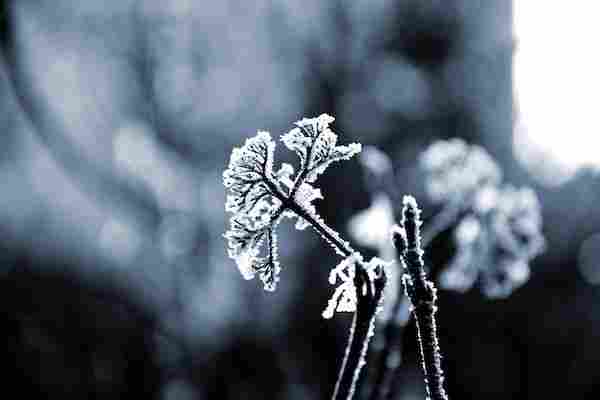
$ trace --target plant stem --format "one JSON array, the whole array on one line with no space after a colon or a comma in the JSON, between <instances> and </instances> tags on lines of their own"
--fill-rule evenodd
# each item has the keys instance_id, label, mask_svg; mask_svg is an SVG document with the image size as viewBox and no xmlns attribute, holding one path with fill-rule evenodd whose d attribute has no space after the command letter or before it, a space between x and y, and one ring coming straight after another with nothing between
<instances>
[{"instance_id":1,"label":"plant stem","mask_svg":"<svg viewBox=\"0 0 600 400\"><path fill-rule=\"evenodd\" d=\"M337 232L336 232L331 228L321 219L312 215L294 201L287 199L284 203L286 207L290 209L310 223L311 226L327 241L328 241L341 256L346 257L352 255L355 251L348 242L343 241Z\"/></svg>"},{"instance_id":2,"label":"plant stem","mask_svg":"<svg viewBox=\"0 0 600 400\"><path fill-rule=\"evenodd\" d=\"M436 303L437 299L436 290L432 282L426 277L422 254L420 235L420 211L414 198L405 196L404 203L402 224L404 229L395 229L393 233L393 241L398 251L400 261L404 266L406 273L404 280L405 288L411 302L416 322L423 371L425 376L425 383L428 398L434 400L448 400L443 384L444 380L441 364L441 357L436 328L435 314L437 309Z\"/></svg>"},{"instance_id":3,"label":"plant stem","mask_svg":"<svg viewBox=\"0 0 600 400\"><path fill-rule=\"evenodd\" d=\"M398 297L392 308L391 317L384 327L382 340L383 344L381 353L377 359L377 364L375 368L375 377L373 386L369 396L369 400L378 400L387 398L388 394L394 394L391 390L394 376L402 362L402 341L404 330L409 319L408 316L409 300L403 293L399 293Z\"/></svg>"},{"instance_id":4,"label":"plant stem","mask_svg":"<svg viewBox=\"0 0 600 400\"><path fill-rule=\"evenodd\" d=\"M365 359L370 339L374 329L375 315L381 299L386 281L384 270L380 267L376 279L371 279L363 265L357 264L354 281L356 289L357 307L350 330L345 356L341 367L332 398L332 400L352 400L362 368L365 364Z\"/></svg>"}]
</instances>

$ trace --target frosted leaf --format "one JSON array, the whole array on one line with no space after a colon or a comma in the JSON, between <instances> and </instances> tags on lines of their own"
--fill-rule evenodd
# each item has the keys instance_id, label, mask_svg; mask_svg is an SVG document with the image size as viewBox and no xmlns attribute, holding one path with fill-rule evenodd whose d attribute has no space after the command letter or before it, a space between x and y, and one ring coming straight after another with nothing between
<instances>
[{"instance_id":1,"label":"frosted leaf","mask_svg":"<svg viewBox=\"0 0 600 400\"><path fill-rule=\"evenodd\" d=\"M312 202L318 199L324 199L321 190L307 183L299 183L298 189L294 192L294 199L296 203L308 213L311 215L316 216L317 212ZM287 189L290 194L294 186L294 182L291 178L294 172L293 168L290 164L284 163L276 175L278 180ZM311 224L291 210L287 210L283 215L290 218L299 217L294 227L299 230L304 230Z\"/></svg>"},{"instance_id":2,"label":"frosted leaf","mask_svg":"<svg viewBox=\"0 0 600 400\"><path fill-rule=\"evenodd\" d=\"M337 146L337 135L328 128L334 117L323 114L316 118L303 119L296 123L296 128L281 137L284 144L300 156L301 164L298 172L289 164L283 163L277 172L273 171L275 143L268 132L260 131L254 137L247 139L243 146L233 149L228 167L223 174L224 184L227 190L226 211L232 213L229 230L223 235L228 241L228 256L235 260L244 279L251 279L258 274L266 291L275 290L281 269L277 258L277 239L275 228L283 217L297 218L296 229L303 229L311 225L340 255L346 256L354 252L348 243L342 240L337 232L327 226L318 214L313 202L323 198L321 190L311 185L331 162L349 158L360 151L360 145Z\"/></svg>"},{"instance_id":3,"label":"frosted leaf","mask_svg":"<svg viewBox=\"0 0 600 400\"><path fill-rule=\"evenodd\" d=\"M317 178L332 162L349 159L353 156L361 151L361 145L357 143L353 143L346 146L337 146L337 136L333 131L329 129L329 124L334 121L334 118L326 114L322 114L316 118L305 118L295 123L296 127L286 134L281 138L287 148L296 152L300 159L303 172L303 180L307 182L314 182Z\"/></svg>"},{"instance_id":4,"label":"frosted leaf","mask_svg":"<svg viewBox=\"0 0 600 400\"><path fill-rule=\"evenodd\" d=\"M345 282L353 278L354 272L354 264L362 259L362 257L359 253L355 253L350 256L343 259L337 266L330 270L329 276L328 280L331 285L335 285L338 281Z\"/></svg>"},{"instance_id":5,"label":"frosted leaf","mask_svg":"<svg viewBox=\"0 0 600 400\"><path fill-rule=\"evenodd\" d=\"M323 199L320 189L314 189L311 185L307 183L302 183L294 196L297 203L307 212L312 216L316 217L317 213L315 208L312 202L318 199ZM299 215L297 222L295 225L295 229L303 230L310 226L310 223L301 217Z\"/></svg>"},{"instance_id":6,"label":"frosted leaf","mask_svg":"<svg viewBox=\"0 0 600 400\"><path fill-rule=\"evenodd\" d=\"M248 139L242 147L233 149L228 167L223 173L224 185L227 189L226 211L231 212L230 229L223 235L228 241L228 254L236 263L244 279L251 280L258 273L266 290L274 290L279 279L280 266L277 257L277 248L275 228L282 214L281 202L276 191L280 190L272 172L275 143L268 132L259 131L256 136ZM283 173L289 172L289 168L283 165Z\"/></svg>"},{"instance_id":7,"label":"frosted leaf","mask_svg":"<svg viewBox=\"0 0 600 400\"><path fill-rule=\"evenodd\" d=\"M329 278L329 284L334 285L341 282L334 292L322 314L323 318L328 319L332 318L335 312L354 312L356 309L356 289L354 285L355 265L362 258L357 252L345 258L335 267L330 271Z\"/></svg>"},{"instance_id":8,"label":"frosted leaf","mask_svg":"<svg viewBox=\"0 0 600 400\"><path fill-rule=\"evenodd\" d=\"M257 263L255 269L258 273L260 278L263 283L264 290L269 291L275 291L277 284L280 280L279 276L281 269L277 260L277 237L275 231L269 231L266 237L268 251L266 257L257 259Z\"/></svg>"},{"instance_id":9,"label":"frosted leaf","mask_svg":"<svg viewBox=\"0 0 600 400\"><path fill-rule=\"evenodd\" d=\"M335 312L355 312L357 303L357 295L354 281L356 264L361 263L368 273L371 282L378 278L377 270L381 267L388 267L392 264L376 257L372 258L368 263L364 263L362 257L359 253L355 253L350 256L345 258L335 267L330 271L329 278L329 282L332 286L338 284L325 309L322 314L323 318L328 319L332 318ZM377 311L381 310L378 307Z\"/></svg>"},{"instance_id":10,"label":"frosted leaf","mask_svg":"<svg viewBox=\"0 0 600 400\"><path fill-rule=\"evenodd\" d=\"M305 211L310 215L318 219L318 217L316 209L312 203L316 199L324 199L320 189L317 189L307 183L302 183L299 187L294 196L295 202ZM311 224L303 218L299 216L294 212L287 209L283 216L290 218L298 217L295 228L299 230L304 230ZM286 179L281 180L281 182L286 185L289 183ZM289 188L292 189L293 183Z\"/></svg>"},{"instance_id":11,"label":"frosted leaf","mask_svg":"<svg viewBox=\"0 0 600 400\"><path fill-rule=\"evenodd\" d=\"M273 165L273 156L275 145L268 132L259 131L255 137L249 138L241 148L233 148L228 168L223 172L224 185L228 190L225 210L233 213L250 212L257 202L267 196L274 194L269 184L269 180Z\"/></svg>"},{"instance_id":12,"label":"frosted leaf","mask_svg":"<svg viewBox=\"0 0 600 400\"><path fill-rule=\"evenodd\" d=\"M280 169L276 174L277 180L283 184L283 185L289 189L293 188L293 183L292 176L294 173L294 169L292 165L287 163L283 163Z\"/></svg>"},{"instance_id":13,"label":"frosted leaf","mask_svg":"<svg viewBox=\"0 0 600 400\"><path fill-rule=\"evenodd\" d=\"M230 229L223 235L228 241L228 254L236 263L244 279L251 280L258 272L266 290L274 290L277 282L280 269L277 257L277 238L274 230L281 216L281 208L272 208L260 214L260 218L253 218L247 214L239 214L230 218ZM265 253L265 257L260 257L261 250Z\"/></svg>"},{"instance_id":14,"label":"frosted leaf","mask_svg":"<svg viewBox=\"0 0 600 400\"><path fill-rule=\"evenodd\" d=\"M253 279L256 273L254 266L258 250L254 248L248 248L247 250L242 252L238 254L235 260L239 270L244 279L249 280Z\"/></svg>"}]
</instances>

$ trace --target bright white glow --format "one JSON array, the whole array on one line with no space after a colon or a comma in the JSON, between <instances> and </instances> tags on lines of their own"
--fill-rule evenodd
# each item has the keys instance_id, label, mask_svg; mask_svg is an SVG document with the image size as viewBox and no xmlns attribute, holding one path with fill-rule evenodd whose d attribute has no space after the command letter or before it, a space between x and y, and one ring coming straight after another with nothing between
<instances>
[{"instance_id":1,"label":"bright white glow","mask_svg":"<svg viewBox=\"0 0 600 400\"><path fill-rule=\"evenodd\" d=\"M600 24L597 19L600 14L600 3L593 1L578 0L569 2L514 1L514 25L516 40L516 49L514 61L514 84L518 123L515 132L515 151L520 159L538 167L543 163L543 173L551 181L571 176L576 169L585 165L600 166L600 111L598 106L600 91L600 53L597 49L597 40L600 36Z\"/></svg>"}]
</instances>

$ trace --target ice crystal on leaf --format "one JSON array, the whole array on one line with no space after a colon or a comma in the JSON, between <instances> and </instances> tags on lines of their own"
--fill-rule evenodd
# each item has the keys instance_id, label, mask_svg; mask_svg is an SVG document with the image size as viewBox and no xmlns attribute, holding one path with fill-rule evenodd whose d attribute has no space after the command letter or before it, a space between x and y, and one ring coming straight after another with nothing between
<instances>
[{"instance_id":1,"label":"ice crystal on leaf","mask_svg":"<svg viewBox=\"0 0 600 400\"><path fill-rule=\"evenodd\" d=\"M229 165L223 174L224 184L228 191L225 210L234 214L230 220L230 228L224 235L228 240L228 255L235 260L242 275L246 279L251 279L258 273L264 284L265 290L274 290L279 279L280 266L277 257L277 239L274 230L281 216L279 195L280 189L272 173L275 144L268 132L259 131L256 136L248 139L242 147L233 149ZM259 256L263 247L265 255Z\"/></svg>"},{"instance_id":2,"label":"ice crystal on leaf","mask_svg":"<svg viewBox=\"0 0 600 400\"><path fill-rule=\"evenodd\" d=\"M226 202L226 211L234 213L246 212L250 212L253 208L257 201L266 196L273 194L268 184L269 175L273 166L273 156L275 145L268 132L260 131L256 136L248 139L243 147L233 149L229 165L223 175L225 187L229 189L229 193Z\"/></svg>"},{"instance_id":3,"label":"ice crystal on leaf","mask_svg":"<svg viewBox=\"0 0 600 400\"><path fill-rule=\"evenodd\" d=\"M300 159L301 165L302 173L298 178L310 183L315 181L319 175L333 162L337 161L350 159L353 155L358 154L361 150L361 145L357 143L352 143L347 146L337 146L337 136L329 127L330 123L334 121L333 117L326 114L322 114L316 118L305 118L295 123L296 127L286 134L282 136L282 141L288 149L295 151Z\"/></svg>"},{"instance_id":4,"label":"ice crystal on leaf","mask_svg":"<svg viewBox=\"0 0 600 400\"><path fill-rule=\"evenodd\" d=\"M278 261L276 228L283 217L297 218L296 228L301 230L311 225L340 255L347 256L354 252L348 243L343 241L336 232L327 226L317 212L313 202L324 197L320 189L313 186L316 179L332 162L347 159L361 151L360 144L355 143L345 146L337 146L337 136L329 127L334 118L324 113L317 118L303 119L295 123L296 127L281 138L287 148L296 152L300 158L300 166L297 173L291 164L283 163L277 172L274 171L274 157L275 143L268 132L260 131L253 137L246 140L243 146L233 149L228 167L223 173L224 185L228 191L225 208L231 214L230 229L223 235L228 241L228 254L236 263L244 279L252 279L258 274L264 285L265 290L275 291L281 269Z\"/></svg>"},{"instance_id":5,"label":"ice crystal on leaf","mask_svg":"<svg viewBox=\"0 0 600 400\"><path fill-rule=\"evenodd\" d=\"M254 222L248 216L242 215L230 219L230 228L224 235L228 242L228 253L231 258L235 260L239 270L243 277L247 280L253 279L257 272L263 282L265 290L271 291L275 290L279 277L280 268L277 258L277 238L274 230L277 217L271 216L272 221L265 222L265 221ZM265 256L261 258L260 254L262 247L265 247Z\"/></svg>"}]
</instances>

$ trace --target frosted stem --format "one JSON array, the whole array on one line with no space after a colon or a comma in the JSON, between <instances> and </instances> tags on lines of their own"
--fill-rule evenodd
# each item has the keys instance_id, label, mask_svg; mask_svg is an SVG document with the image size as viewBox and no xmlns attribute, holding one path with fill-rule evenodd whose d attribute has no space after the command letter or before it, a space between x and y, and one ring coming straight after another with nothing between
<instances>
[{"instance_id":1,"label":"frosted stem","mask_svg":"<svg viewBox=\"0 0 600 400\"><path fill-rule=\"evenodd\" d=\"M425 383L428 399L437 400L449 400L443 385L444 380L437 334L435 315L437 308L436 304L437 298L435 286L426 276L422 256L423 252L421 248L419 228L421 224L419 215L420 211L413 197L405 197L404 203L402 224L404 229L394 229L393 234L393 242L397 249L401 261L404 265L406 274L403 281L407 293L412 305L417 327L417 331L423 372L425 376Z\"/></svg>"},{"instance_id":2,"label":"frosted stem","mask_svg":"<svg viewBox=\"0 0 600 400\"><path fill-rule=\"evenodd\" d=\"M357 383L364 365L370 339L374 331L375 315L381 299L386 280L382 267L377 278L371 279L363 266L358 263L354 280L357 293L357 307L350 330L345 356L341 367L332 398L332 400L351 400L357 390ZM366 291L362 291L366 285Z\"/></svg>"},{"instance_id":3,"label":"frosted stem","mask_svg":"<svg viewBox=\"0 0 600 400\"><path fill-rule=\"evenodd\" d=\"M350 245L349 243L342 240L337 232L328 226L322 219L312 215L301 207L295 201L286 199L285 206L290 209L310 223L310 224L342 257L347 257L356 252Z\"/></svg>"},{"instance_id":4,"label":"frosted stem","mask_svg":"<svg viewBox=\"0 0 600 400\"><path fill-rule=\"evenodd\" d=\"M408 321L408 307L409 299L402 293L400 292L392 309L391 316L383 330L382 345L381 353L377 359L377 364L375 368L375 374L374 383L369 396L369 400L382 400L392 396L394 392L392 384L396 373L402 363L402 342L404 331Z\"/></svg>"}]
</instances>

